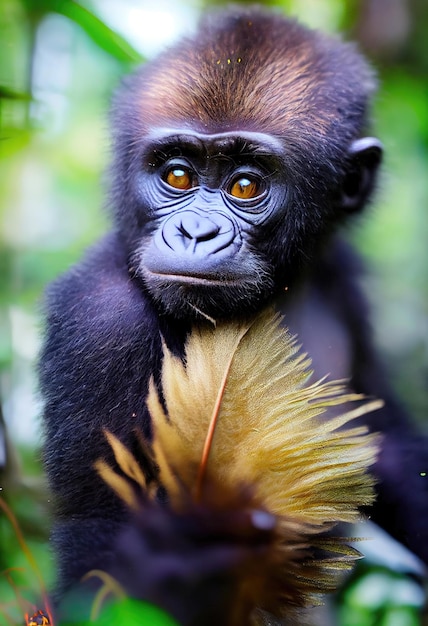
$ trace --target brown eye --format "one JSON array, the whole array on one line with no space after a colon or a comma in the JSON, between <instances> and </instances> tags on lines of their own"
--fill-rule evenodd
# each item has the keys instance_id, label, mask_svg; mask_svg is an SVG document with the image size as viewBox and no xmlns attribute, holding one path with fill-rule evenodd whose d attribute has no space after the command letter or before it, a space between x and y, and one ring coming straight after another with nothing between
<instances>
[{"instance_id":1,"label":"brown eye","mask_svg":"<svg viewBox=\"0 0 428 626\"><path fill-rule=\"evenodd\" d=\"M187 169L180 167L174 167L168 171L166 175L165 180L168 184L174 188L182 190L189 190L192 186L192 178L190 173Z\"/></svg>"},{"instance_id":2,"label":"brown eye","mask_svg":"<svg viewBox=\"0 0 428 626\"><path fill-rule=\"evenodd\" d=\"M244 200L251 199L255 198L261 194L261 186L260 181L256 179L243 176L235 181L232 185L230 190L230 194L236 198Z\"/></svg>"}]
</instances>

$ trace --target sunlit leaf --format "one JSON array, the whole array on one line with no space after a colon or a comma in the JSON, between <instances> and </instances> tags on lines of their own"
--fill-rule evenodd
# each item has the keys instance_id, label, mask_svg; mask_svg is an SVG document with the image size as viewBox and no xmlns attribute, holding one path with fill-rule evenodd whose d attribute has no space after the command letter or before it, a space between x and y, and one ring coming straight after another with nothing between
<instances>
[{"instance_id":1,"label":"sunlit leaf","mask_svg":"<svg viewBox=\"0 0 428 626\"><path fill-rule=\"evenodd\" d=\"M80 26L97 45L119 61L125 63L131 63L140 62L142 59L141 55L133 48L126 39L109 27L91 11L79 3L72 0L24 0L29 11L39 15L51 12L58 13L67 17Z\"/></svg>"}]
</instances>

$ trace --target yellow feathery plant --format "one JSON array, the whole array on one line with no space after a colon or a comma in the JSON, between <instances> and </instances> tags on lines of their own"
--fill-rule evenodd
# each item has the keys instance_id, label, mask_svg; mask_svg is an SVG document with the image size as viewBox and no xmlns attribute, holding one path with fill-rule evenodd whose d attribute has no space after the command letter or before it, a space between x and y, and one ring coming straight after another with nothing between
<instances>
[{"instance_id":1,"label":"yellow feathery plant","mask_svg":"<svg viewBox=\"0 0 428 626\"><path fill-rule=\"evenodd\" d=\"M256 575L257 582L243 581L241 596L254 598L255 605L283 616L291 608L316 602L318 594L334 589L338 583L338 571L350 566L358 555L343 539L327 537L325 533L340 522L352 522L360 517L358 507L371 504L374 498L373 479L366 470L375 462L378 438L364 426L352 424L355 419L383 405L380 401L363 402L361 396L347 392L344 382L311 381L310 359L298 350L295 341L281 325L281 318L269 309L249 324L227 323L193 329L186 343L184 362L164 347L162 378L162 402L152 380L147 401L153 424L153 455L159 470L159 481L167 490L171 508L176 511L184 510L189 501L220 510L223 492L226 507L230 504L231 494L236 493L236 501L245 500L243 506L266 511L276 518L275 540L263 576ZM108 434L117 461L124 473L145 488L146 484L136 461L117 439ZM97 469L103 477L130 506L138 509L138 500L121 477L99 460ZM255 609L251 623L258 624L259 614ZM329 407L335 407L333 416L328 415Z\"/></svg>"},{"instance_id":2,"label":"yellow feathery plant","mask_svg":"<svg viewBox=\"0 0 428 626\"><path fill-rule=\"evenodd\" d=\"M180 495L183 483L197 499L206 473L225 485L250 484L268 510L316 525L339 521L350 522L356 519L358 506L369 504L373 499L372 479L365 471L374 461L376 453L376 436L368 434L366 426L349 426L355 418L381 406L381 401L372 401L350 411L347 403L362 399L360 395L347 393L344 384L324 381L310 382L310 360L299 352L292 337L281 326L279 317L269 311L262 315L249 327L229 323L212 328L197 329L192 332L187 342L185 364L164 347L162 386L166 409L165 413L152 380L147 403L153 420L155 456L160 467L161 482L165 485L172 500ZM336 405L345 405L345 413L325 420L327 409Z\"/></svg>"}]
</instances>

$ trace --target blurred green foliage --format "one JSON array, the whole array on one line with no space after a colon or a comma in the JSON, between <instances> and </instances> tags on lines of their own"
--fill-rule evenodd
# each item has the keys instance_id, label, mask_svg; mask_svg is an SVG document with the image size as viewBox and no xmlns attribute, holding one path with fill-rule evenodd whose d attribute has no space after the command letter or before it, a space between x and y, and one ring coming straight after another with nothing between
<instances>
[{"instance_id":1,"label":"blurred green foliage","mask_svg":"<svg viewBox=\"0 0 428 626\"><path fill-rule=\"evenodd\" d=\"M32 550L49 582L53 566L46 548L48 502L37 457L39 427L36 419L38 411L34 366L40 335L39 303L44 286L79 257L83 251L107 226L103 187L108 180L108 101L121 76L149 54L143 44L150 34L161 41L174 24L192 24L198 12L213 2L159 0L156 6L144 0L137 4L143 12L137 22L134 0L0 0L0 396L8 428L19 449L23 470L18 470L9 444L7 469L0 469L0 495L13 506ZM363 282L374 309L373 327L398 393L425 428L428 399L428 95L428 3L424 0L280 0L264 3L297 16L309 25L357 39L379 71L381 85L374 112L375 127L387 150L384 173L374 207L356 224L351 236L366 259L369 270ZM16 597L10 575L18 589L31 587L34 578L8 521L0 516L0 625L3 613L18 620ZM0 420L0 467L6 454L5 431ZM18 567L6 577L1 571ZM151 26L156 10L158 21Z\"/></svg>"},{"instance_id":2,"label":"blurred green foliage","mask_svg":"<svg viewBox=\"0 0 428 626\"><path fill-rule=\"evenodd\" d=\"M75 611L76 618L68 619L62 626L89 626L93 624L100 626L124 625L129 626L179 626L179 624L168 614L153 605L140 601L129 598L122 598L103 606L99 612L95 615L87 616L86 608L83 611L83 616L77 616Z\"/></svg>"},{"instance_id":3,"label":"blurred green foliage","mask_svg":"<svg viewBox=\"0 0 428 626\"><path fill-rule=\"evenodd\" d=\"M337 600L337 610L340 624L344 626L418 626L421 622L421 605L423 601L423 593L419 584L413 579L404 577L383 567L363 563L356 570L350 581L338 595Z\"/></svg>"}]
</instances>

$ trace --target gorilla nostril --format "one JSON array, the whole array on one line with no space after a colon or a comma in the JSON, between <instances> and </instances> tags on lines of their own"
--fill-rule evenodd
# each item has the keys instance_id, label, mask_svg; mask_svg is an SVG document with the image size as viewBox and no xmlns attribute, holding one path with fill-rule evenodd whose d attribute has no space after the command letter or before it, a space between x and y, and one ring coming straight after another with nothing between
<instances>
[{"instance_id":1,"label":"gorilla nostril","mask_svg":"<svg viewBox=\"0 0 428 626\"><path fill-rule=\"evenodd\" d=\"M178 232L186 238L191 239L193 238L191 234L186 230L182 223L177 227Z\"/></svg>"}]
</instances>

